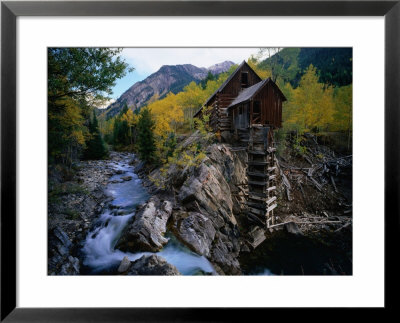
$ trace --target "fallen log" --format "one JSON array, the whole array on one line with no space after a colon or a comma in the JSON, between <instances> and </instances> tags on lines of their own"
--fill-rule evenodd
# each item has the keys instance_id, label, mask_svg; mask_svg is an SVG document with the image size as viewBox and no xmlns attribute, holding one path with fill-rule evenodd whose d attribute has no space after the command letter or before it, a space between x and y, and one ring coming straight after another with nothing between
<instances>
[{"instance_id":1,"label":"fallen log","mask_svg":"<svg viewBox=\"0 0 400 323\"><path fill-rule=\"evenodd\" d=\"M314 184L317 188L318 190L322 192L322 187L313 177L309 177Z\"/></svg>"},{"instance_id":2,"label":"fallen log","mask_svg":"<svg viewBox=\"0 0 400 323\"><path fill-rule=\"evenodd\" d=\"M330 176L331 182L332 182L332 186L333 186L336 193L340 193L339 192L336 186L333 176Z\"/></svg>"}]
</instances>

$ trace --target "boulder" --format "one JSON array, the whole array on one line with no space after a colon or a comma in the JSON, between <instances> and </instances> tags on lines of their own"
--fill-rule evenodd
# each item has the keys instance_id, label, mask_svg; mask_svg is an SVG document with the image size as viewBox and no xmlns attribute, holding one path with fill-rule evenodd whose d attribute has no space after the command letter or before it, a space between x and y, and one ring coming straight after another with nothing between
<instances>
[{"instance_id":1,"label":"boulder","mask_svg":"<svg viewBox=\"0 0 400 323\"><path fill-rule=\"evenodd\" d=\"M137 214L133 218L133 222L131 222L123 232L119 240L116 245L116 248L126 252L148 251L155 252L160 250L169 240L164 237L167 222L171 215L172 211L172 202L169 200L161 200L158 196L153 196Z\"/></svg>"},{"instance_id":2,"label":"boulder","mask_svg":"<svg viewBox=\"0 0 400 323\"><path fill-rule=\"evenodd\" d=\"M124 273L130 268L131 264L131 262L127 256L125 256L122 260L119 266L117 271L119 272L117 273Z\"/></svg>"},{"instance_id":3,"label":"boulder","mask_svg":"<svg viewBox=\"0 0 400 323\"><path fill-rule=\"evenodd\" d=\"M48 241L48 254L49 258L48 269L49 275L78 275L80 270L79 260L71 255L72 242L67 235L61 228L57 226L49 232Z\"/></svg>"},{"instance_id":4,"label":"boulder","mask_svg":"<svg viewBox=\"0 0 400 323\"><path fill-rule=\"evenodd\" d=\"M128 275L181 275L177 268L169 263L163 258L159 256L155 255L151 255L149 256L143 256L139 259L131 263L131 266L128 272Z\"/></svg>"},{"instance_id":5,"label":"boulder","mask_svg":"<svg viewBox=\"0 0 400 323\"><path fill-rule=\"evenodd\" d=\"M200 255L209 256L212 243L215 237L216 231L211 221L206 217L200 213L194 212L189 212L187 217L180 221L179 226L176 231L179 238L188 246L194 251Z\"/></svg>"},{"instance_id":6,"label":"boulder","mask_svg":"<svg viewBox=\"0 0 400 323\"><path fill-rule=\"evenodd\" d=\"M221 274L240 275L241 271L239 262L237 258L240 252L237 239L235 242L227 236L218 232L215 239L211 253L210 259L215 266L217 270Z\"/></svg>"},{"instance_id":7,"label":"boulder","mask_svg":"<svg viewBox=\"0 0 400 323\"><path fill-rule=\"evenodd\" d=\"M66 263L62 264L61 268L58 274L59 275L79 275L80 266L79 263L79 259L75 257L69 256L68 257L66 260Z\"/></svg>"}]
</instances>

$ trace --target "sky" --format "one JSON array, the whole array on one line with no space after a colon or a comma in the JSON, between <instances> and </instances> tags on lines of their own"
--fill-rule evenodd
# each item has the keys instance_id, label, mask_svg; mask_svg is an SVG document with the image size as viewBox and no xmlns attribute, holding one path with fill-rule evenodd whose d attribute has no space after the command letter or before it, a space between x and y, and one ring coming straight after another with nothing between
<instances>
[{"instance_id":1,"label":"sky","mask_svg":"<svg viewBox=\"0 0 400 323\"><path fill-rule=\"evenodd\" d=\"M129 65L136 69L132 72L127 74L124 78L117 80L113 90L112 99L115 100L131 86L135 83L144 79L151 74L156 72L163 65L191 64L200 67L207 67L228 60L240 64L243 60L247 60L252 54L257 54L260 48L124 48L121 55Z\"/></svg>"}]
</instances>

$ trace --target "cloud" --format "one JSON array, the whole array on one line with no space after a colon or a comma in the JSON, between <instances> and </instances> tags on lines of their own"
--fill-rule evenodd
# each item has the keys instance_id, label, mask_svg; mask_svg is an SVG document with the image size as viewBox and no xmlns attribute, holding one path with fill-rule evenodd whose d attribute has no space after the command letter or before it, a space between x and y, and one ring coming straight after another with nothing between
<instances>
[{"instance_id":1,"label":"cloud","mask_svg":"<svg viewBox=\"0 0 400 323\"><path fill-rule=\"evenodd\" d=\"M163 65L192 64L199 67L207 67L223 61L228 60L238 63L249 58L252 54L256 54L258 52L258 48L124 48L122 54L122 55L135 69L138 74L147 75L155 72Z\"/></svg>"},{"instance_id":2,"label":"cloud","mask_svg":"<svg viewBox=\"0 0 400 323\"><path fill-rule=\"evenodd\" d=\"M108 107L108 106L116 101L115 99L110 99L98 104L97 108L100 109L104 109Z\"/></svg>"}]
</instances>

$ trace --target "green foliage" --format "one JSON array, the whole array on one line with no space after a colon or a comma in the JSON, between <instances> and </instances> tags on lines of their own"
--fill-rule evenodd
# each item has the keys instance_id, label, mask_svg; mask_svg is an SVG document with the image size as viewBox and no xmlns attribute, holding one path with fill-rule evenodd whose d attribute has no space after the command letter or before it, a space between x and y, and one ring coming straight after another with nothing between
<instances>
[{"instance_id":1,"label":"green foliage","mask_svg":"<svg viewBox=\"0 0 400 323\"><path fill-rule=\"evenodd\" d=\"M80 217L80 213L78 211L71 209L67 209L62 212L66 215L67 215L68 218L72 220L78 220Z\"/></svg>"},{"instance_id":2,"label":"green foliage","mask_svg":"<svg viewBox=\"0 0 400 323\"><path fill-rule=\"evenodd\" d=\"M168 161L168 158L172 157L173 154L175 150L177 143L176 139L176 135L174 133L170 133L170 134L167 139L165 143L166 153L166 158Z\"/></svg>"},{"instance_id":3,"label":"green foliage","mask_svg":"<svg viewBox=\"0 0 400 323\"><path fill-rule=\"evenodd\" d=\"M172 155L168 158L167 163L162 166L160 170L160 177L150 177L150 180L158 187L163 189L167 188L168 184L168 174L171 168L177 167L179 172L186 168L198 167L206 157L206 154L202 147L200 143L193 143L188 147L182 148L182 147L174 151Z\"/></svg>"},{"instance_id":4,"label":"green foliage","mask_svg":"<svg viewBox=\"0 0 400 323\"><path fill-rule=\"evenodd\" d=\"M279 79L286 83L295 80L299 71L298 60L298 56L301 50L300 48L285 48L281 50L278 48L269 49L261 49L261 50L259 55L263 55L270 50L271 54L276 53L273 55L267 55L270 56L259 64L259 68L263 70L267 70L271 71L272 78L276 83Z\"/></svg>"},{"instance_id":5,"label":"green foliage","mask_svg":"<svg viewBox=\"0 0 400 323\"><path fill-rule=\"evenodd\" d=\"M201 114L201 118L194 118L194 121L196 129L199 130L200 134L207 140L211 139L212 134L212 130L209 124L210 120L211 110L212 112L212 107L210 106L203 106Z\"/></svg>"},{"instance_id":6,"label":"green foliage","mask_svg":"<svg viewBox=\"0 0 400 323\"><path fill-rule=\"evenodd\" d=\"M53 203L57 203L63 195L74 194L83 194L87 195L89 192L79 184L71 182L64 182L66 183L56 184L52 184L50 190L49 188L48 197L49 202Z\"/></svg>"},{"instance_id":7,"label":"green foliage","mask_svg":"<svg viewBox=\"0 0 400 323\"><path fill-rule=\"evenodd\" d=\"M93 119L89 123L89 127L90 136L86 144L86 148L84 152L84 158L89 160L102 159L108 155L108 151L105 144L98 127L98 121L95 112L93 112Z\"/></svg>"},{"instance_id":8,"label":"green foliage","mask_svg":"<svg viewBox=\"0 0 400 323\"><path fill-rule=\"evenodd\" d=\"M259 67L264 70L271 70L274 82L280 79L285 83L290 82L292 87L296 88L307 69L311 64L316 67L318 72L319 82L339 87L348 85L352 83L352 48L285 48L280 50L275 55L269 55L264 61L260 62ZM264 56L267 51L272 49L263 48L259 56Z\"/></svg>"},{"instance_id":9,"label":"green foliage","mask_svg":"<svg viewBox=\"0 0 400 323\"><path fill-rule=\"evenodd\" d=\"M107 100L116 79L124 76L128 66L118 55L120 51L119 49L99 48L48 48L48 145L49 163L55 163L59 162L69 165L81 156L88 143L97 145L96 150L100 148L101 137L93 135L93 131L89 130L90 116L94 107ZM90 125L96 127L98 125Z\"/></svg>"},{"instance_id":10,"label":"green foliage","mask_svg":"<svg viewBox=\"0 0 400 323\"><path fill-rule=\"evenodd\" d=\"M115 148L121 148L121 147L129 145L131 143L130 132L130 128L128 122L123 116L127 113L129 107L125 104L123 108L115 119L114 121L113 132L113 143L115 146Z\"/></svg>"},{"instance_id":11,"label":"green foliage","mask_svg":"<svg viewBox=\"0 0 400 323\"><path fill-rule=\"evenodd\" d=\"M300 71L305 71L310 64L314 65L318 71L319 75L319 81L322 83L338 86L345 86L352 83L352 48L302 48L299 54L298 59ZM301 76L299 72L299 77Z\"/></svg>"},{"instance_id":12,"label":"green foliage","mask_svg":"<svg viewBox=\"0 0 400 323\"><path fill-rule=\"evenodd\" d=\"M139 157L144 161L149 162L154 162L155 158L156 147L154 135L154 131L155 123L152 117L150 110L147 108L143 108L140 113L138 122L137 127L137 141Z\"/></svg>"},{"instance_id":13,"label":"green foliage","mask_svg":"<svg viewBox=\"0 0 400 323\"><path fill-rule=\"evenodd\" d=\"M300 137L296 137L293 144L293 147L295 151L298 155L303 156L306 154L307 150L307 148L306 147L302 145L302 138Z\"/></svg>"},{"instance_id":14,"label":"green foliage","mask_svg":"<svg viewBox=\"0 0 400 323\"><path fill-rule=\"evenodd\" d=\"M203 90L205 90L207 86L208 81L212 81L216 80L217 77L212 74L211 71L208 71L208 73L205 79L200 82L200 84Z\"/></svg>"},{"instance_id":15,"label":"green foliage","mask_svg":"<svg viewBox=\"0 0 400 323\"><path fill-rule=\"evenodd\" d=\"M90 95L96 99L104 99L113 92L111 89L115 84L115 80L124 76L128 66L118 55L121 51L120 49L100 48L48 48L48 84L49 100L53 101L58 98L66 96L73 97Z\"/></svg>"}]
</instances>

